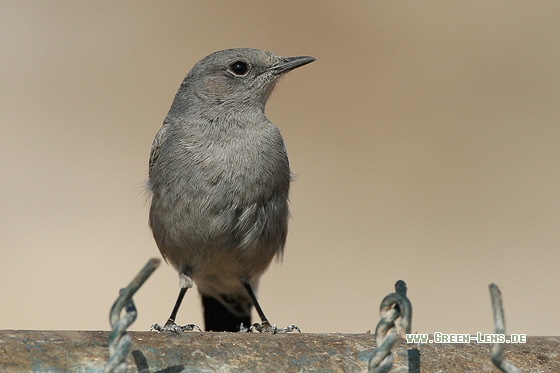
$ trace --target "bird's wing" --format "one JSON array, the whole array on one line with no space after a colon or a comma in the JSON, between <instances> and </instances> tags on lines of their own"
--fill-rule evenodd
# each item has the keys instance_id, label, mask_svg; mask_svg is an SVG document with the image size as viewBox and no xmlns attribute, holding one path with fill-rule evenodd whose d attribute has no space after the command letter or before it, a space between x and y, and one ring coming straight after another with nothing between
<instances>
[{"instance_id":1,"label":"bird's wing","mask_svg":"<svg viewBox=\"0 0 560 373\"><path fill-rule=\"evenodd\" d=\"M149 160L149 172L151 173L153 167L157 161L160 152L160 148L164 140L167 130L168 125L164 124L157 133L153 141Z\"/></svg>"}]
</instances>

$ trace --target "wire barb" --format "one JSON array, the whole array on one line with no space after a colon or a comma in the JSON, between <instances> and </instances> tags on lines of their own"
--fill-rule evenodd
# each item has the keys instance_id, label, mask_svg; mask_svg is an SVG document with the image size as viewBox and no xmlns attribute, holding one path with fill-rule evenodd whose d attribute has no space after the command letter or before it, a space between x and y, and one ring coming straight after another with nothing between
<instances>
[{"instance_id":1,"label":"wire barb","mask_svg":"<svg viewBox=\"0 0 560 373\"><path fill-rule=\"evenodd\" d=\"M384 373L389 372L392 367L393 359L391 349L396 342L397 336L397 326L394 322L400 318L399 322L400 334L410 333L411 328L412 308L410 301L406 296L407 288L405 281L399 280L395 285L396 292L386 296L381 303L380 311L381 317L376 329L376 347L370 360L368 366L368 372L373 373Z\"/></svg>"},{"instance_id":2,"label":"wire barb","mask_svg":"<svg viewBox=\"0 0 560 373\"><path fill-rule=\"evenodd\" d=\"M505 334L505 321L502 303L501 293L497 285L491 283L489 287L493 311L493 315L495 328L495 334ZM491 357L493 364L503 372L508 373L521 373L521 370L509 362L502 358L503 346L501 343L494 343L491 350Z\"/></svg>"},{"instance_id":3,"label":"wire barb","mask_svg":"<svg viewBox=\"0 0 560 373\"><path fill-rule=\"evenodd\" d=\"M119 296L114 303L110 312L109 319L112 329L109 338L109 348L110 356L108 361L104 368L105 373L115 373L126 372L126 356L128 355L130 347L130 336L126 333L126 329L134 322L137 316L137 311L133 301L132 297L136 292L161 263L161 259L152 257L127 287L119 290ZM125 309L125 313L121 319L120 315L123 309Z\"/></svg>"}]
</instances>

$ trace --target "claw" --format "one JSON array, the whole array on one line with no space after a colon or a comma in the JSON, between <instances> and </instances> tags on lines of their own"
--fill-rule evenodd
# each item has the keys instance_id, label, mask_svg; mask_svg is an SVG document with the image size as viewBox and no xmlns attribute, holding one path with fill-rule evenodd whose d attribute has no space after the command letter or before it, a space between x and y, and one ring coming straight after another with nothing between
<instances>
[{"instance_id":1,"label":"claw","mask_svg":"<svg viewBox=\"0 0 560 373\"><path fill-rule=\"evenodd\" d=\"M195 331L195 329L200 332L202 332L201 328L199 327L195 324L187 324L183 326L180 326L173 322L171 323L167 322L163 327L156 323L154 324L150 327L150 331L165 332L170 332L174 333L179 334L182 332L190 332Z\"/></svg>"},{"instance_id":2,"label":"claw","mask_svg":"<svg viewBox=\"0 0 560 373\"><path fill-rule=\"evenodd\" d=\"M244 332L246 333L251 332L256 330L257 332L262 333L276 334L281 333L288 333L296 331L302 333L299 327L295 325L288 325L287 327L280 329L275 325L267 322L262 323L264 324L254 323L248 328L244 327L242 323L240 327L240 332Z\"/></svg>"},{"instance_id":3,"label":"claw","mask_svg":"<svg viewBox=\"0 0 560 373\"><path fill-rule=\"evenodd\" d=\"M202 330L198 325L194 324L185 324L187 325L179 326L179 328L184 332L190 332L195 331L202 332Z\"/></svg>"},{"instance_id":4,"label":"claw","mask_svg":"<svg viewBox=\"0 0 560 373\"><path fill-rule=\"evenodd\" d=\"M282 329L278 330L278 333L288 333L296 331L299 333L301 333L301 332L300 328L296 325L291 324Z\"/></svg>"}]
</instances>

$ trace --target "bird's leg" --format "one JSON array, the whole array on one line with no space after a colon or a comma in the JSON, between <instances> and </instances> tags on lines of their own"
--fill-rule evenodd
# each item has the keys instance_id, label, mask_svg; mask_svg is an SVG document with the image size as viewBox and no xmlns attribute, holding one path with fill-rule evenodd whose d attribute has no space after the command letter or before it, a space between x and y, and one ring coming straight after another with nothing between
<instances>
[{"instance_id":1,"label":"bird's leg","mask_svg":"<svg viewBox=\"0 0 560 373\"><path fill-rule=\"evenodd\" d=\"M246 289L257 312L261 320L261 325L260 323L261 328L266 329L267 329L272 327L270 323L264 313L261 307L251 286L250 283L247 282L243 283L243 284Z\"/></svg>"},{"instance_id":2,"label":"bird's leg","mask_svg":"<svg viewBox=\"0 0 560 373\"><path fill-rule=\"evenodd\" d=\"M177 325L175 322L176 317L181 304L186 293L189 288L192 288L193 284L192 279L186 274L183 272L179 274L180 280L180 284L181 288L173 309L170 316L167 321L163 327L156 323L151 326L150 330L161 331L170 331L175 333L179 333L183 331L192 331L196 329L202 331L197 325L193 324L189 324L182 326Z\"/></svg>"},{"instance_id":3,"label":"bird's leg","mask_svg":"<svg viewBox=\"0 0 560 373\"><path fill-rule=\"evenodd\" d=\"M259 332L272 333L270 334L282 333L286 333L296 331L301 332L298 326L294 325L289 325L282 329L278 329L276 325L271 324L268 320L263 311L249 282L243 282L243 284L250 297L253 304L261 320L261 323L255 323L251 325L249 329L242 327L240 331L245 332L256 330Z\"/></svg>"}]
</instances>

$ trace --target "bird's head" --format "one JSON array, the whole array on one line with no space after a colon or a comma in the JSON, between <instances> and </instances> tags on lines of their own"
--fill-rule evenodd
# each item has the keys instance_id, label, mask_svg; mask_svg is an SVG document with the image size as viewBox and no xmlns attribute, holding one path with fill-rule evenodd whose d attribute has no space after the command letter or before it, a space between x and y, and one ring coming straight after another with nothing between
<instances>
[{"instance_id":1,"label":"bird's head","mask_svg":"<svg viewBox=\"0 0 560 373\"><path fill-rule=\"evenodd\" d=\"M291 57L282 57L266 51L246 48L221 50L211 54L195 64L183 81L175 99L174 105L177 105L179 110L191 110L194 103L185 101L195 98L205 109L212 108L221 112L220 108L230 111L238 109L243 110L254 108L264 111L264 107L275 85L284 74L300 66L313 62L315 58L307 56Z\"/></svg>"}]
</instances>

